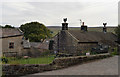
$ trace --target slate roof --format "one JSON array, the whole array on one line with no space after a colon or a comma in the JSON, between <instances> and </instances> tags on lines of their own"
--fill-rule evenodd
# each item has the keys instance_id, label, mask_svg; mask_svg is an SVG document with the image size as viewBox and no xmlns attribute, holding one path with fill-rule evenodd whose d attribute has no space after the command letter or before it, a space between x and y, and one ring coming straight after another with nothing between
<instances>
[{"instance_id":1,"label":"slate roof","mask_svg":"<svg viewBox=\"0 0 120 77\"><path fill-rule=\"evenodd\" d=\"M24 40L23 43L23 47L26 48L30 48L31 46L29 41L28 40Z\"/></svg>"},{"instance_id":2,"label":"slate roof","mask_svg":"<svg viewBox=\"0 0 120 77\"><path fill-rule=\"evenodd\" d=\"M69 33L78 40L80 41L78 42L97 42L109 44L113 44L114 46L115 42L116 40L117 42L117 38L116 35L110 32L105 33L103 32L90 31L84 32L80 30L68 30Z\"/></svg>"},{"instance_id":3,"label":"slate roof","mask_svg":"<svg viewBox=\"0 0 120 77\"><path fill-rule=\"evenodd\" d=\"M2 37L3 38L7 37L11 37L23 35L23 32L18 28L13 28L15 29L9 28L0 28L0 32L1 34L0 35L0 39Z\"/></svg>"},{"instance_id":4,"label":"slate roof","mask_svg":"<svg viewBox=\"0 0 120 77\"><path fill-rule=\"evenodd\" d=\"M48 49L48 45L50 44L38 42L30 42L30 46L35 48L42 49Z\"/></svg>"}]
</instances>

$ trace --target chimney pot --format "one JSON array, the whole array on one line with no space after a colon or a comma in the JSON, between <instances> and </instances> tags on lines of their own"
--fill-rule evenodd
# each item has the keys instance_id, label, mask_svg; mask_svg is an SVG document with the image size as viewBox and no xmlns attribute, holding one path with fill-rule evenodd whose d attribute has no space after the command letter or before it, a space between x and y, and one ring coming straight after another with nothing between
<instances>
[{"instance_id":1,"label":"chimney pot","mask_svg":"<svg viewBox=\"0 0 120 77\"><path fill-rule=\"evenodd\" d=\"M83 21L82 26L84 26L84 22Z\"/></svg>"},{"instance_id":2,"label":"chimney pot","mask_svg":"<svg viewBox=\"0 0 120 77\"><path fill-rule=\"evenodd\" d=\"M62 30L68 30L68 23L66 23L67 19L68 18L63 18L64 23L62 23Z\"/></svg>"},{"instance_id":3,"label":"chimney pot","mask_svg":"<svg viewBox=\"0 0 120 77\"><path fill-rule=\"evenodd\" d=\"M107 32L107 28L106 27L107 23L103 23L104 27L103 28L103 32L106 33Z\"/></svg>"},{"instance_id":4,"label":"chimney pot","mask_svg":"<svg viewBox=\"0 0 120 77\"><path fill-rule=\"evenodd\" d=\"M84 25L84 21L83 23L82 21L81 30L86 31L87 31L87 25Z\"/></svg>"},{"instance_id":5,"label":"chimney pot","mask_svg":"<svg viewBox=\"0 0 120 77\"><path fill-rule=\"evenodd\" d=\"M103 23L104 27L106 27L107 23Z\"/></svg>"},{"instance_id":6,"label":"chimney pot","mask_svg":"<svg viewBox=\"0 0 120 77\"><path fill-rule=\"evenodd\" d=\"M66 22L67 20L67 18L64 18L63 21Z\"/></svg>"}]
</instances>

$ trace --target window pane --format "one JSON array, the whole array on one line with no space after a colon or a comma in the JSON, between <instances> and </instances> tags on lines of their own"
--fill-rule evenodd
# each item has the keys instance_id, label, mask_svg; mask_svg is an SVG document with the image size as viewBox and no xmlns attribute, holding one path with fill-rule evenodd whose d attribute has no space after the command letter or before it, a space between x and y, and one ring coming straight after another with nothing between
<instances>
[{"instance_id":1,"label":"window pane","mask_svg":"<svg viewBox=\"0 0 120 77\"><path fill-rule=\"evenodd\" d=\"M12 42L9 43L9 48L14 48L14 43Z\"/></svg>"}]
</instances>

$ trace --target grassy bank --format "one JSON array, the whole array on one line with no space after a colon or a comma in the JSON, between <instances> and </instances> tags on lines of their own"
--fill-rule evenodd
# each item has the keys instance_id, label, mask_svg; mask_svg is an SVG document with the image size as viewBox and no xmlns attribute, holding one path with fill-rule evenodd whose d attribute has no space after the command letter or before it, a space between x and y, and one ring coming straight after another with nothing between
<instances>
[{"instance_id":1,"label":"grassy bank","mask_svg":"<svg viewBox=\"0 0 120 77\"><path fill-rule=\"evenodd\" d=\"M35 58L30 58L26 59L22 58L21 59L13 58L14 57L10 58L12 57L6 58L8 59L8 63L6 64L47 64L51 63L54 59L54 55L49 55L51 56L46 56ZM4 62L4 64L5 64L5 63Z\"/></svg>"}]
</instances>

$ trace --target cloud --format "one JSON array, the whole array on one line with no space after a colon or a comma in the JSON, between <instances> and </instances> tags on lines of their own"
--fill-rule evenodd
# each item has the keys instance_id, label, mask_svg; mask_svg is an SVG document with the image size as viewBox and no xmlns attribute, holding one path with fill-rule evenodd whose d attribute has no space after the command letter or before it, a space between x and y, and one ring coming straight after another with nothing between
<instances>
[{"instance_id":1,"label":"cloud","mask_svg":"<svg viewBox=\"0 0 120 77\"><path fill-rule=\"evenodd\" d=\"M3 25L6 24L10 24L15 26L19 26L24 23L34 21L38 21L46 25L58 26L61 25L63 16L68 18L69 26L79 26L80 24L79 19L82 19L87 25L92 26L100 25L104 22L106 22L110 25L117 25L118 22L117 21L118 12L117 11L117 2L99 2L92 0L92 2L83 2L85 1L77 2L3 2L2 11ZM88 0L84 0L86 1ZM110 0L112 1L114 0Z\"/></svg>"},{"instance_id":2,"label":"cloud","mask_svg":"<svg viewBox=\"0 0 120 77\"><path fill-rule=\"evenodd\" d=\"M117 1L118 2L120 0L3 0L3 2L113 2Z\"/></svg>"}]
</instances>

